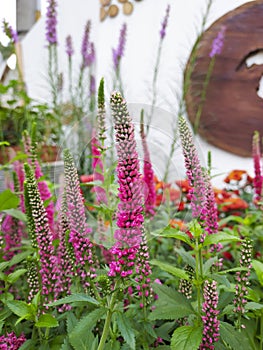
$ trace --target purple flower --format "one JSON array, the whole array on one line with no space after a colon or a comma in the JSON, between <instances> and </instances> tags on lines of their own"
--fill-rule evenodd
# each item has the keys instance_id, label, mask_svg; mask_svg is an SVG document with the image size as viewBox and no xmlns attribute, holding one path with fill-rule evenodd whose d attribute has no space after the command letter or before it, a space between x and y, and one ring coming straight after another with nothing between
<instances>
[{"instance_id":1,"label":"purple flower","mask_svg":"<svg viewBox=\"0 0 263 350\"><path fill-rule=\"evenodd\" d=\"M217 310L218 300L217 283L214 281L210 282L206 280L204 287L204 302L202 306L202 310L204 314L202 317L203 325L203 335L202 342L199 348L201 350L205 350L209 349L213 350L215 348L214 343L219 340L219 329L220 323L217 317L219 311Z\"/></svg>"},{"instance_id":2,"label":"purple flower","mask_svg":"<svg viewBox=\"0 0 263 350\"><path fill-rule=\"evenodd\" d=\"M164 38L166 34L166 30L168 23L169 14L170 10L170 5L168 5L166 9L166 14L161 25L163 26L161 26L160 35L161 39L165 39Z\"/></svg>"},{"instance_id":3,"label":"purple flower","mask_svg":"<svg viewBox=\"0 0 263 350\"><path fill-rule=\"evenodd\" d=\"M77 171L74 165L73 159L69 151L65 149L64 154L64 161L66 190L67 212L69 223L70 234L69 235L69 242L73 248L74 251L75 267L81 280L84 289L90 288L90 279L94 278L95 276L93 249L93 245L88 237L92 230L87 226L84 203L84 200L80 190L80 186Z\"/></svg>"},{"instance_id":4,"label":"purple flower","mask_svg":"<svg viewBox=\"0 0 263 350\"><path fill-rule=\"evenodd\" d=\"M253 136L252 149L253 158L254 162L254 171L255 173L254 182L255 200L256 202L261 200L262 193L263 175L262 177L261 166L261 157L260 144L259 133L256 131Z\"/></svg>"},{"instance_id":5,"label":"purple flower","mask_svg":"<svg viewBox=\"0 0 263 350\"><path fill-rule=\"evenodd\" d=\"M48 0L48 3L46 17L46 40L48 41L49 45L55 45L58 43L57 38L57 32L56 28L57 24L57 4L56 0Z\"/></svg>"},{"instance_id":6,"label":"purple flower","mask_svg":"<svg viewBox=\"0 0 263 350\"><path fill-rule=\"evenodd\" d=\"M89 43L89 37L90 33L91 21L89 20L86 24L84 29L84 33L82 41L81 52L83 60L84 62L86 54L86 53L88 49Z\"/></svg>"},{"instance_id":7,"label":"purple flower","mask_svg":"<svg viewBox=\"0 0 263 350\"><path fill-rule=\"evenodd\" d=\"M192 135L190 131L184 118L181 115L179 118L179 129L185 162L186 172L189 182L190 187L192 188L189 193L191 200L192 215L194 218L198 218L203 221L207 217L206 198L206 185L204 179L202 168L200 162L197 151L194 144Z\"/></svg>"},{"instance_id":8,"label":"purple flower","mask_svg":"<svg viewBox=\"0 0 263 350\"><path fill-rule=\"evenodd\" d=\"M154 216L155 214L155 207L156 195L154 183L154 173L152 167L149 150L147 145L146 136L144 132L144 126L142 122L141 124L141 135L142 143L144 154L144 166L143 164L144 175L143 179L145 184L144 198L145 202L145 213L150 216Z\"/></svg>"},{"instance_id":9,"label":"purple flower","mask_svg":"<svg viewBox=\"0 0 263 350\"><path fill-rule=\"evenodd\" d=\"M9 25L9 24L4 18L3 23L3 30L6 35L9 39L13 41L13 43L17 43L19 40L17 32L13 29L11 25Z\"/></svg>"},{"instance_id":10,"label":"purple flower","mask_svg":"<svg viewBox=\"0 0 263 350\"><path fill-rule=\"evenodd\" d=\"M96 89L96 81L94 75L91 75L90 78L90 95L95 95Z\"/></svg>"},{"instance_id":11,"label":"purple flower","mask_svg":"<svg viewBox=\"0 0 263 350\"><path fill-rule=\"evenodd\" d=\"M222 26L219 32L218 33L217 37L213 40L212 47L211 51L210 52L209 57L212 58L216 55L220 55L221 54L224 42L226 27L227 26Z\"/></svg>"},{"instance_id":12,"label":"purple flower","mask_svg":"<svg viewBox=\"0 0 263 350\"><path fill-rule=\"evenodd\" d=\"M119 187L119 196L120 202L118 206L117 217L117 226L120 228L115 231L115 244L112 249L112 254L116 256L116 261L111 263L109 275L112 276L118 275L125 277L132 274L136 259L136 255L142 241L142 234L144 218L143 215L143 197L141 176L139 172L139 163L134 134L134 126L128 112L126 103L119 92L114 92L111 96L111 108L115 126L115 136L117 153L118 159L117 172Z\"/></svg>"},{"instance_id":13,"label":"purple flower","mask_svg":"<svg viewBox=\"0 0 263 350\"><path fill-rule=\"evenodd\" d=\"M71 34L70 36L69 34L66 38L66 54L67 54L70 59L74 53L73 45L72 40Z\"/></svg>"},{"instance_id":14,"label":"purple flower","mask_svg":"<svg viewBox=\"0 0 263 350\"><path fill-rule=\"evenodd\" d=\"M124 23L121 29L120 34L118 46L115 50L113 47L112 51L113 55L113 61L115 70L117 70L119 67L120 61L124 54L124 51L126 40L127 25Z\"/></svg>"}]
</instances>

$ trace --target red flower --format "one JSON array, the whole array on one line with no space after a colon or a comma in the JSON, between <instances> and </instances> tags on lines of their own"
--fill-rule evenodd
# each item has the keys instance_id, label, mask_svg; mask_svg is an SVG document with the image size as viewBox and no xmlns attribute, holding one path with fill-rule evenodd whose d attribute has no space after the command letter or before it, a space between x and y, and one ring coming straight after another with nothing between
<instances>
[{"instance_id":1,"label":"red flower","mask_svg":"<svg viewBox=\"0 0 263 350\"><path fill-rule=\"evenodd\" d=\"M189 180L187 179L183 180L179 180L175 181L176 185L180 188L181 188L182 192L187 193L188 193L191 188L190 183L189 185Z\"/></svg>"},{"instance_id":2,"label":"red flower","mask_svg":"<svg viewBox=\"0 0 263 350\"><path fill-rule=\"evenodd\" d=\"M92 174L87 175L85 174L86 175L81 175L80 177L80 181L83 183L87 183L95 181L94 180L94 175Z\"/></svg>"}]
</instances>

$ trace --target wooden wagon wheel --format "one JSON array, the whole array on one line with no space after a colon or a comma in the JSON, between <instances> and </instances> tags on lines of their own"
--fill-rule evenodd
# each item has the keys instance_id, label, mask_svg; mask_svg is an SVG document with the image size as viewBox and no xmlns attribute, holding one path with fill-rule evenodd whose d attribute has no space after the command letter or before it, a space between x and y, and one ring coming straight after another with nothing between
<instances>
[{"instance_id":1,"label":"wooden wagon wheel","mask_svg":"<svg viewBox=\"0 0 263 350\"><path fill-rule=\"evenodd\" d=\"M190 122L194 125L198 107L201 102L201 94L209 65L210 59L209 55L213 41L222 27L226 27L224 43L221 54L216 56L215 63L209 82L205 100L203 104L202 112L198 126L198 133L208 142L222 149L241 156L251 156L252 133L257 129L263 137L263 99L257 95L260 79L263 73L263 65L253 65L248 68L246 64L246 59L258 52L263 52L263 0L247 3L226 14L214 23L204 34L196 52L196 59L189 83L189 88L186 94L186 107ZM193 51L186 66L185 77L190 67L190 62L194 55Z\"/></svg>"}]
</instances>

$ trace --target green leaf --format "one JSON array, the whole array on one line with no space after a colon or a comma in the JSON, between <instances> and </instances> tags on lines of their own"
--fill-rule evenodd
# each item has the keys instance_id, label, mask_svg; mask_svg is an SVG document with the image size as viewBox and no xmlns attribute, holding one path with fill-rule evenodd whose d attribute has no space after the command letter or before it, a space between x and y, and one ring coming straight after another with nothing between
<instances>
[{"instance_id":1,"label":"green leaf","mask_svg":"<svg viewBox=\"0 0 263 350\"><path fill-rule=\"evenodd\" d=\"M8 261L6 262L1 262L0 265L0 272L4 270L8 267L9 267L9 263L11 262Z\"/></svg>"},{"instance_id":2,"label":"green leaf","mask_svg":"<svg viewBox=\"0 0 263 350\"><path fill-rule=\"evenodd\" d=\"M185 271L175 267L173 265L156 260L152 260L150 263L156 266L157 266L164 271L169 273L181 279L189 280L189 276Z\"/></svg>"},{"instance_id":3,"label":"green leaf","mask_svg":"<svg viewBox=\"0 0 263 350\"><path fill-rule=\"evenodd\" d=\"M230 242L239 241L241 240L239 237L232 235L224 233L217 233L215 234L207 235L202 244L203 247L208 246L214 244L225 242Z\"/></svg>"},{"instance_id":4,"label":"green leaf","mask_svg":"<svg viewBox=\"0 0 263 350\"><path fill-rule=\"evenodd\" d=\"M27 251L17 254L10 260L9 265L10 267L19 263L29 256L31 253L30 251Z\"/></svg>"},{"instance_id":5,"label":"green leaf","mask_svg":"<svg viewBox=\"0 0 263 350\"><path fill-rule=\"evenodd\" d=\"M172 228L169 224L165 229L159 230L152 233L153 235L158 236L169 238L174 238L184 242L191 246L193 245L188 235L185 233L175 228Z\"/></svg>"},{"instance_id":6,"label":"green leaf","mask_svg":"<svg viewBox=\"0 0 263 350\"><path fill-rule=\"evenodd\" d=\"M214 257L209 259L205 262L203 269L203 273L205 276L208 272L209 274L210 269L215 262L218 261L218 257Z\"/></svg>"},{"instance_id":7,"label":"green leaf","mask_svg":"<svg viewBox=\"0 0 263 350\"><path fill-rule=\"evenodd\" d=\"M17 208L17 207L19 204L19 200L18 196L13 193L10 189L7 189L1 193L0 194L0 211L3 211L8 209Z\"/></svg>"},{"instance_id":8,"label":"green leaf","mask_svg":"<svg viewBox=\"0 0 263 350\"><path fill-rule=\"evenodd\" d=\"M78 321L75 315L71 312L70 311L67 315L67 322L66 320L67 326L67 333L70 334L73 330L73 329L76 325Z\"/></svg>"},{"instance_id":9,"label":"green leaf","mask_svg":"<svg viewBox=\"0 0 263 350\"><path fill-rule=\"evenodd\" d=\"M32 313L32 309L30 305L23 301L13 300L11 301L7 301L6 304L11 311L16 315L20 317L22 317L28 320L30 320L34 319L34 314Z\"/></svg>"},{"instance_id":10,"label":"green leaf","mask_svg":"<svg viewBox=\"0 0 263 350\"><path fill-rule=\"evenodd\" d=\"M258 303L254 302L249 302L245 305L245 309L248 310L258 310L263 309L263 304Z\"/></svg>"},{"instance_id":11,"label":"green leaf","mask_svg":"<svg viewBox=\"0 0 263 350\"><path fill-rule=\"evenodd\" d=\"M125 314L119 313L117 314L116 315L116 321L120 332L125 341L130 347L133 350L135 350L136 349L135 344L135 334L130 321L126 316Z\"/></svg>"},{"instance_id":12,"label":"green leaf","mask_svg":"<svg viewBox=\"0 0 263 350\"><path fill-rule=\"evenodd\" d=\"M220 321L220 336L223 341L224 342L232 347L232 349L237 350L235 349L242 350L252 350L248 340L241 332L236 331L236 330L233 326L228 323Z\"/></svg>"},{"instance_id":13,"label":"green leaf","mask_svg":"<svg viewBox=\"0 0 263 350\"><path fill-rule=\"evenodd\" d=\"M241 224L245 223L243 218L239 216L230 215L225 218L221 219L219 222L219 227L221 227L221 226L226 224L232 221L237 222Z\"/></svg>"},{"instance_id":14,"label":"green leaf","mask_svg":"<svg viewBox=\"0 0 263 350\"><path fill-rule=\"evenodd\" d=\"M19 350L34 350L36 349L36 345L34 340L30 339L29 339L19 347Z\"/></svg>"},{"instance_id":15,"label":"green leaf","mask_svg":"<svg viewBox=\"0 0 263 350\"><path fill-rule=\"evenodd\" d=\"M174 251L178 253L185 263L189 265L195 269L196 264L195 260L191 254L190 251L188 252L183 249L184 248L178 249L179 248L174 248Z\"/></svg>"},{"instance_id":16,"label":"green leaf","mask_svg":"<svg viewBox=\"0 0 263 350\"><path fill-rule=\"evenodd\" d=\"M195 313L194 309L192 308L191 304L185 297L185 296L174 290L164 285L160 285L155 283L153 287L154 292L158 295L158 299L155 304L156 308L150 315L149 318L151 320L164 319L171 320L175 320Z\"/></svg>"},{"instance_id":17,"label":"green leaf","mask_svg":"<svg viewBox=\"0 0 263 350\"><path fill-rule=\"evenodd\" d=\"M257 260L252 260L252 265L255 271L259 281L262 286L263 286L263 263Z\"/></svg>"},{"instance_id":18,"label":"green leaf","mask_svg":"<svg viewBox=\"0 0 263 350\"><path fill-rule=\"evenodd\" d=\"M76 293L63 298L56 301L47 305L51 306L55 306L64 304L68 304L78 302L86 302L90 304L97 305L95 306L99 305L99 302L95 299L85 294L80 294Z\"/></svg>"},{"instance_id":19,"label":"green leaf","mask_svg":"<svg viewBox=\"0 0 263 350\"><path fill-rule=\"evenodd\" d=\"M7 282L11 284L15 283L19 278L20 277L26 273L27 271L27 269L20 269L8 275Z\"/></svg>"},{"instance_id":20,"label":"green leaf","mask_svg":"<svg viewBox=\"0 0 263 350\"><path fill-rule=\"evenodd\" d=\"M95 327L98 320L102 317L103 317L106 312L107 311L103 308L99 308L94 310L87 315L82 318L76 325L73 330L69 335L70 344L75 348L78 350L82 349L84 350L85 349L83 341L87 336L87 329L91 332L94 327Z\"/></svg>"},{"instance_id":21,"label":"green leaf","mask_svg":"<svg viewBox=\"0 0 263 350\"><path fill-rule=\"evenodd\" d=\"M50 314L42 314L39 318L37 322L35 324L36 327L41 328L53 328L58 326L59 325L58 322L54 316Z\"/></svg>"},{"instance_id":22,"label":"green leaf","mask_svg":"<svg viewBox=\"0 0 263 350\"><path fill-rule=\"evenodd\" d=\"M184 350L197 350L202 340L202 327L183 326L176 329L173 334L171 342L171 350L179 350L177 349Z\"/></svg>"},{"instance_id":23,"label":"green leaf","mask_svg":"<svg viewBox=\"0 0 263 350\"><path fill-rule=\"evenodd\" d=\"M17 209L11 208L12 209L8 209L4 210L5 213L23 222L26 222L27 220L26 216L22 211Z\"/></svg>"}]
</instances>

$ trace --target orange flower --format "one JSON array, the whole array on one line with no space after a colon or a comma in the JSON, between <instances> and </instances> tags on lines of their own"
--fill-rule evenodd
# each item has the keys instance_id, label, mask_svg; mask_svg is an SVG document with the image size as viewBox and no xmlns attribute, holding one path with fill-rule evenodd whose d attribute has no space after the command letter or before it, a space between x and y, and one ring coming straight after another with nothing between
<instances>
[{"instance_id":1,"label":"orange flower","mask_svg":"<svg viewBox=\"0 0 263 350\"><path fill-rule=\"evenodd\" d=\"M243 179L243 175L247 174L247 172L243 170L233 170L233 172L232 170L224 180L225 183L230 183L230 181L241 181Z\"/></svg>"},{"instance_id":2,"label":"orange flower","mask_svg":"<svg viewBox=\"0 0 263 350\"><path fill-rule=\"evenodd\" d=\"M174 228L178 228L182 231L185 231L187 227L186 226L184 221L179 219L171 219L170 222L169 221L171 227Z\"/></svg>"},{"instance_id":3,"label":"orange flower","mask_svg":"<svg viewBox=\"0 0 263 350\"><path fill-rule=\"evenodd\" d=\"M248 203L246 202L242 199L238 197L236 198L229 198L227 199L223 202L221 202L222 206L222 210L223 212L227 212L231 210L238 210L236 209L242 210L248 208Z\"/></svg>"},{"instance_id":4,"label":"orange flower","mask_svg":"<svg viewBox=\"0 0 263 350\"><path fill-rule=\"evenodd\" d=\"M189 180L187 179L183 180L179 180L175 181L176 185L180 188L181 188L182 192L187 193L188 193L191 188L190 183L189 185Z\"/></svg>"}]
</instances>

